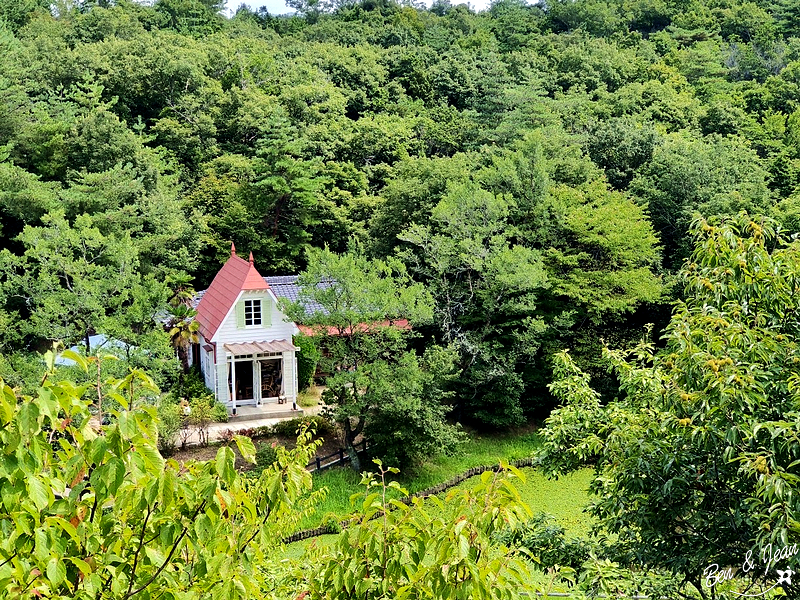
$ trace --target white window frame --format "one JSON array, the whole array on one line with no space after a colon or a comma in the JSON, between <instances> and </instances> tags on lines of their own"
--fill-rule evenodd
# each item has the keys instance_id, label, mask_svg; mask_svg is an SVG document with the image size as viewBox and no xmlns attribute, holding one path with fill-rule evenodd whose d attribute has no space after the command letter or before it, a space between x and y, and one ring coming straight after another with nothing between
<instances>
[{"instance_id":1,"label":"white window frame","mask_svg":"<svg viewBox=\"0 0 800 600\"><path fill-rule=\"evenodd\" d=\"M244 302L244 322L246 328L254 328L261 327L263 322L263 305L261 299L246 299Z\"/></svg>"}]
</instances>

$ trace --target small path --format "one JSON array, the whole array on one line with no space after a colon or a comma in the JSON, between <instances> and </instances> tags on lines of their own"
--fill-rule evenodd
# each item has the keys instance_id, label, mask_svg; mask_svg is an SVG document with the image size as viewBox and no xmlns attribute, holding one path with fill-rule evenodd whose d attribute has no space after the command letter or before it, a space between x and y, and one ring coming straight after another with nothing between
<instances>
[{"instance_id":1,"label":"small path","mask_svg":"<svg viewBox=\"0 0 800 600\"><path fill-rule=\"evenodd\" d=\"M209 442L216 442L220 440L220 434L228 429L235 433L242 430L265 426L273 426L277 423L283 421L288 420L288 418L266 418L264 419L255 419L244 421L228 423L214 423L209 426L208 431L208 438ZM199 435L195 429L187 440L187 446L195 446L200 444Z\"/></svg>"},{"instance_id":2,"label":"small path","mask_svg":"<svg viewBox=\"0 0 800 600\"><path fill-rule=\"evenodd\" d=\"M302 409L302 414L290 415L285 417L273 418L253 419L242 421L219 423L214 423L209 426L208 431L208 438L209 442L214 442L219 441L219 437L221 433L227 430L231 430L235 433L242 430L266 426L273 426L279 422L301 417L302 416L318 415L325 406L319 403L318 405ZM200 444L199 435L195 429L187 440L187 446L196 446Z\"/></svg>"}]
</instances>

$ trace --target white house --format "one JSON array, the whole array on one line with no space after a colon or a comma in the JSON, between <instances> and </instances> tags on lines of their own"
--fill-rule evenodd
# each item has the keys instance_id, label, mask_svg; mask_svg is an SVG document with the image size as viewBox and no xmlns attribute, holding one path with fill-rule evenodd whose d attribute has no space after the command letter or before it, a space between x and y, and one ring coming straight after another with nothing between
<instances>
[{"instance_id":1,"label":"white house","mask_svg":"<svg viewBox=\"0 0 800 600\"><path fill-rule=\"evenodd\" d=\"M300 330L277 306L277 297L267 281L254 267L252 253L247 261L236 255L233 244L230 257L215 277L208 289L198 294L199 302L196 306L200 340L191 354L191 362L198 362L207 387L212 390L219 401L227 405L232 413L236 414L237 406L260 405L282 401L295 402L298 388L297 379L296 349L291 338Z\"/></svg>"}]
</instances>

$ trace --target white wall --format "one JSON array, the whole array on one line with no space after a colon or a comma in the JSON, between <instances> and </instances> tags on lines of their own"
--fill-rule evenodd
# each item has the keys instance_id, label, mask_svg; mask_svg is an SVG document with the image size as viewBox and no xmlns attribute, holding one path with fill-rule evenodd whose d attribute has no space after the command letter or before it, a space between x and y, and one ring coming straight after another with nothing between
<instances>
[{"instance_id":1,"label":"white wall","mask_svg":"<svg viewBox=\"0 0 800 600\"><path fill-rule=\"evenodd\" d=\"M269 309L271 318L269 327L260 326L241 328L237 328L235 303L213 337L213 341L217 343L216 367L217 387L217 396L220 401L226 404L229 400L227 353L223 345L227 343L267 342L277 340L286 340L290 342L295 331L295 326L278 308L270 293L264 290L242 292L237 300L252 299L262 299L262 315ZM296 374L294 370L294 351L283 353L283 363L284 393L291 402L296 396ZM213 390L213 382L209 387Z\"/></svg>"}]
</instances>

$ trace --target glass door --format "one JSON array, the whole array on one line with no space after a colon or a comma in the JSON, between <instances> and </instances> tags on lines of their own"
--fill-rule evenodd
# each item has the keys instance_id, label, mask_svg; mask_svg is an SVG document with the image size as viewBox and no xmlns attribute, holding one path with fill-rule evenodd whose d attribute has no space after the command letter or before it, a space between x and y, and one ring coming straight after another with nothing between
<instances>
[{"instance_id":1,"label":"glass door","mask_svg":"<svg viewBox=\"0 0 800 600\"><path fill-rule=\"evenodd\" d=\"M283 394L283 371L281 358L276 358L272 359L264 359L260 361L261 396L262 400L270 399L274 400Z\"/></svg>"}]
</instances>

